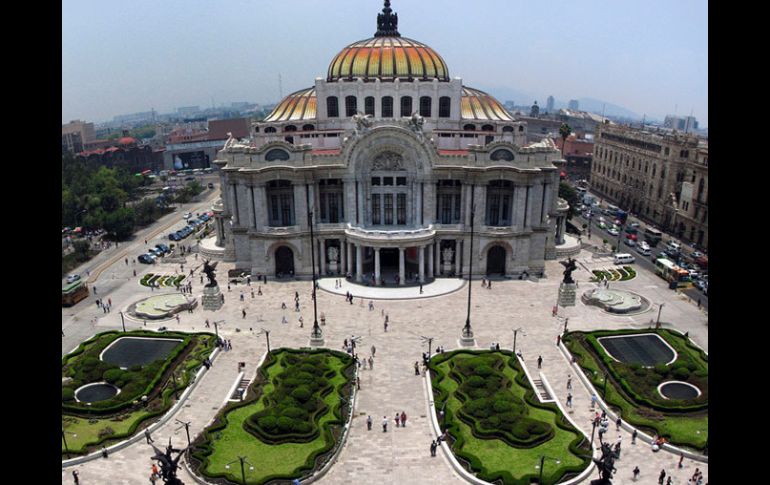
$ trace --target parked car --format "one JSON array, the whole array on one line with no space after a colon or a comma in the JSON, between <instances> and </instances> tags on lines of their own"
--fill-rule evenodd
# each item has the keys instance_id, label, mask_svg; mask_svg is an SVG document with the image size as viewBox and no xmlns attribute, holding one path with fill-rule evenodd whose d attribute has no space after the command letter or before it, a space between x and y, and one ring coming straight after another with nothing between
<instances>
[{"instance_id":1,"label":"parked car","mask_svg":"<svg viewBox=\"0 0 770 485\"><path fill-rule=\"evenodd\" d=\"M81 279L81 276L76 274L71 274L73 275L68 275L66 279L67 283L72 283Z\"/></svg>"},{"instance_id":2,"label":"parked car","mask_svg":"<svg viewBox=\"0 0 770 485\"><path fill-rule=\"evenodd\" d=\"M164 254L165 253L161 250L157 248L152 248L148 250L148 254L151 254L157 257L162 257Z\"/></svg>"},{"instance_id":3,"label":"parked car","mask_svg":"<svg viewBox=\"0 0 770 485\"><path fill-rule=\"evenodd\" d=\"M605 222L601 221L596 226L601 229L606 229L607 227Z\"/></svg>"},{"instance_id":4,"label":"parked car","mask_svg":"<svg viewBox=\"0 0 770 485\"><path fill-rule=\"evenodd\" d=\"M147 264L152 264L155 260L156 259L154 255L148 253L140 255L137 259L140 263Z\"/></svg>"},{"instance_id":5,"label":"parked car","mask_svg":"<svg viewBox=\"0 0 770 485\"><path fill-rule=\"evenodd\" d=\"M170 253L170 250L169 246L166 245L161 243L162 244L157 244L156 247L157 248L163 252L165 254Z\"/></svg>"},{"instance_id":6,"label":"parked car","mask_svg":"<svg viewBox=\"0 0 770 485\"><path fill-rule=\"evenodd\" d=\"M624 243L630 247L632 247L636 246L636 241L633 239L625 239Z\"/></svg>"},{"instance_id":7,"label":"parked car","mask_svg":"<svg viewBox=\"0 0 770 485\"><path fill-rule=\"evenodd\" d=\"M188 219L193 215L189 212L186 212L183 216L184 219Z\"/></svg>"},{"instance_id":8,"label":"parked car","mask_svg":"<svg viewBox=\"0 0 770 485\"><path fill-rule=\"evenodd\" d=\"M632 222L628 224L629 227L637 229L641 226L640 225L638 222Z\"/></svg>"},{"instance_id":9,"label":"parked car","mask_svg":"<svg viewBox=\"0 0 770 485\"><path fill-rule=\"evenodd\" d=\"M690 257L694 260L696 259L704 256L704 254L698 251L695 251L690 254Z\"/></svg>"},{"instance_id":10,"label":"parked car","mask_svg":"<svg viewBox=\"0 0 770 485\"><path fill-rule=\"evenodd\" d=\"M608 233L613 236L617 236L620 234L618 228L615 226L608 228Z\"/></svg>"}]
</instances>

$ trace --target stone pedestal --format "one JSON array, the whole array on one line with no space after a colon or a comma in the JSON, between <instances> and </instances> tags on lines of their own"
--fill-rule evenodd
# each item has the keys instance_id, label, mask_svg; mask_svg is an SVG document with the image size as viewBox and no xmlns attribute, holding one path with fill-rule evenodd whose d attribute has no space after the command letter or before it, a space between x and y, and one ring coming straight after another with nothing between
<instances>
[{"instance_id":1,"label":"stone pedestal","mask_svg":"<svg viewBox=\"0 0 770 485\"><path fill-rule=\"evenodd\" d=\"M459 340L460 347L474 347L476 344L474 336L472 330L467 334L464 328L461 333L461 336Z\"/></svg>"},{"instance_id":2,"label":"stone pedestal","mask_svg":"<svg viewBox=\"0 0 770 485\"><path fill-rule=\"evenodd\" d=\"M338 274L338 263L335 261L328 263L328 266L327 270L328 274L332 274L333 275Z\"/></svg>"},{"instance_id":3,"label":"stone pedestal","mask_svg":"<svg viewBox=\"0 0 770 485\"><path fill-rule=\"evenodd\" d=\"M570 306L575 306L576 302L576 294L577 288L576 284L572 283L566 283L562 282L559 289L558 304L563 307Z\"/></svg>"},{"instance_id":4,"label":"stone pedestal","mask_svg":"<svg viewBox=\"0 0 770 485\"><path fill-rule=\"evenodd\" d=\"M446 276L450 275L452 271L452 263L448 262L444 262L443 265L443 274Z\"/></svg>"},{"instance_id":5,"label":"stone pedestal","mask_svg":"<svg viewBox=\"0 0 770 485\"><path fill-rule=\"evenodd\" d=\"M219 286L212 286L214 287L205 286L203 294L201 298L202 300L203 309L206 310L216 311L220 309L223 305L223 298Z\"/></svg>"}]
</instances>

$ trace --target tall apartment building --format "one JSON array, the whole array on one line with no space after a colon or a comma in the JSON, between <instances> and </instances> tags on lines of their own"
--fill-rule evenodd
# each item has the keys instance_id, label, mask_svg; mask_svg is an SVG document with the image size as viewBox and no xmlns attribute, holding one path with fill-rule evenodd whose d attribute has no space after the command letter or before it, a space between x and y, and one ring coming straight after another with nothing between
<instances>
[{"instance_id":1,"label":"tall apartment building","mask_svg":"<svg viewBox=\"0 0 770 485\"><path fill-rule=\"evenodd\" d=\"M73 153L77 153L83 150L85 144L96 139L94 127L94 123L87 123L78 119L62 125L62 149Z\"/></svg>"},{"instance_id":2,"label":"tall apartment building","mask_svg":"<svg viewBox=\"0 0 770 485\"><path fill-rule=\"evenodd\" d=\"M553 96L551 95L552 96L548 96L546 109L548 113L553 113L555 105L555 100Z\"/></svg>"},{"instance_id":3,"label":"tall apartment building","mask_svg":"<svg viewBox=\"0 0 770 485\"><path fill-rule=\"evenodd\" d=\"M597 128L590 182L593 191L623 209L627 210L688 242L693 242L705 249L708 245L708 144L695 136L680 133L672 134L655 133L625 126L602 124Z\"/></svg>"},{"instance_id":4,"label":"tall apartment building","mask_svg":"<svg viewBox=\"0 0 770 485\"><path fill-rule=\"evenodd\" d=\"M579 109L579 104L578 100L577 100L571 99L573 100L569 100L568 104L568 108L569 110L578 111Z\"/></svg>"}]
</instances>

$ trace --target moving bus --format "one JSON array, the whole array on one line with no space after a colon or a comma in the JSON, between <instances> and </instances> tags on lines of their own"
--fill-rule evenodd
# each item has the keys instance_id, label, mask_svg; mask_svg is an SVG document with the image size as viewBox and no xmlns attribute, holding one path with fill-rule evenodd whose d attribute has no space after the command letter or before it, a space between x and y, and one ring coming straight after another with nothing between
<instances>
[{"instance_id":1,"label":"moving bus","mask_svg":"<svg viewBox=\"0 0 770 485\"><path fill-rule=\"evenodd\" d=\"M689 272L685 270L666 258L660 258L655 261L656 273L664 279L669 282L671 288L675 288L690 287L692 284Z\"/></svg>"},{"instance_id":2,"label":"moving bus","mask_svg":"<svg viewBox=\"0 0 770 485\"><path fill-rule=\"evenodd\" d=\"M89 291L83 280L79 280L62 287L62 306L72 306L89 296Z\"/></svg>"},{"instance_id":3,"label":"moving bus","mask_svg":"<svg viewBox=\"0 0 770 485\"><path fill-rule=\"evenodd\" d=\"M654 247L661 241L662 237L662 232L652 227L647 227L644 232L645 241L651 246L649 247Z\"/></svg>"}]
</instances>

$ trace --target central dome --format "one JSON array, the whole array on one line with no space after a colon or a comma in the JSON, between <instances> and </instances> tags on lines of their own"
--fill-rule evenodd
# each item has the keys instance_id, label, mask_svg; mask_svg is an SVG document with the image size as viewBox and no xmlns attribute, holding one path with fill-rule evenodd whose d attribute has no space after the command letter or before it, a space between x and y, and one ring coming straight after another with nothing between
<instances>
[{"instance_id":1,"label":"central dome","mask_svg":"<svg viewBox=\"0 0 770 485\"><path fill-rule=\"evenodd\" d=\"M328 70L327 81L352 80L359 77L366 81L377 79L384 81L391 81L397 78L404 80L428 80L437 79L445 82L449 81L448 69L442 58L429 46L414 40L398 36L379 36L356 42L347 46L333 58Z\"/></svg>"}]
</instances>

